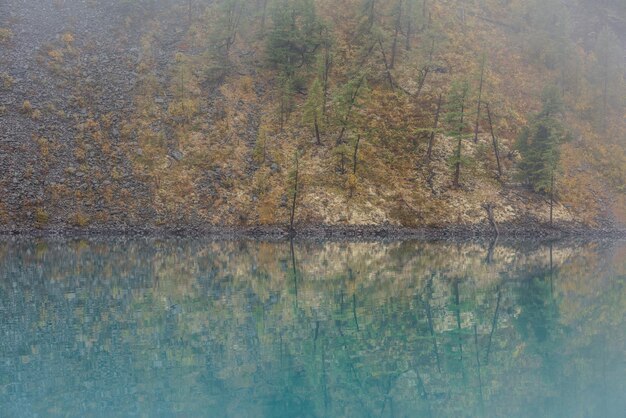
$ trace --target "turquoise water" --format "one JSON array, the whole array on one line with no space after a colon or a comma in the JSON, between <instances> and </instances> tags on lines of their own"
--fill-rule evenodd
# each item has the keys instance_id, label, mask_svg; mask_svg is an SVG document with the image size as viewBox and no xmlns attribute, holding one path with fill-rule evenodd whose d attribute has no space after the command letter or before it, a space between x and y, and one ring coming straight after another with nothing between
<instances>
[{"instance_id":1,"label":"turquoise water","mask_svg":"<svg viewBox=\"0 0 626 418\"><path fill-rule=\"evenodd\" d=\"M391 243L214 242L191 240L120 240L0 241L0 417L597 417L626 417L626 243L620 243L450 243L403 242Z\"/></svg>"}]
</instances>

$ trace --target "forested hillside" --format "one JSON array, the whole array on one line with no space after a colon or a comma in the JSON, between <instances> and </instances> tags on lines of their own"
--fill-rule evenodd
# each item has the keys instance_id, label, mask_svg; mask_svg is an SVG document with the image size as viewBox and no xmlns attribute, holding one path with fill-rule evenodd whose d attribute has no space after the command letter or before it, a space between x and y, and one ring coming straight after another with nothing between
<instances>
[{"instance_id":1,"label":"forested hillside","mask_svg":"<svg viewBox=\"0 0 626 418\"><path fill-rule=\"evenodd\" d=\"M6 0L0 3L0 230L69 227L87 228L236 226L385 225L412 227L484 224L490 212L497 223L538 223L594 227L626 224L626 132L625 111L626 3L622 0L127 0L91 1L67 0Z\"/></svg>"}]
</instances>

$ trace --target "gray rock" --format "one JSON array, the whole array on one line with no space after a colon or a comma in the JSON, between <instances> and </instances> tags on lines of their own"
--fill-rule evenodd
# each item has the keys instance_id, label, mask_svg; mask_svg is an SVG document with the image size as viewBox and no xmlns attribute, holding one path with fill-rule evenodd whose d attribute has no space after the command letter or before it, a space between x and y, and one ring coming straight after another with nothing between
<instances>
[{"instance_id":1,"label":"gray rock","mask_svg":"<svg viewBox=\"0 0 626 418\"><path fill-rule=\"evenodd\" d=\"M177 150L170 152L170 156L176 160L176 161L180 161L184 157L183 153Z\"/></svg>"}]
</instances>

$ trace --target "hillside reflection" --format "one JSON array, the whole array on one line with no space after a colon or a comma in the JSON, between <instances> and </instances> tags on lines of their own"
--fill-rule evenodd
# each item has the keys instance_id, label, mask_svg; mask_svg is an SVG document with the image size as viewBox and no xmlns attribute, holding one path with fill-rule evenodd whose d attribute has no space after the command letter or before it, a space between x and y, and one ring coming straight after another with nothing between
<instances>
[{"instance_id":1,"label":"hillside reflection","mask_svg":"<svg viewBox=\"0 0 626 418\"><path fill-rule=\"evenodd\" d=\"M151 239L147 240L1 242L0 249L0 407L8 416L155 417L181 416L318 417L326 416L425 417L619 417L626 409L626 245L613 243L500 245L490 249L487 245L414 242L384 243L273 243Z\"/></svg>"}]
</instances>

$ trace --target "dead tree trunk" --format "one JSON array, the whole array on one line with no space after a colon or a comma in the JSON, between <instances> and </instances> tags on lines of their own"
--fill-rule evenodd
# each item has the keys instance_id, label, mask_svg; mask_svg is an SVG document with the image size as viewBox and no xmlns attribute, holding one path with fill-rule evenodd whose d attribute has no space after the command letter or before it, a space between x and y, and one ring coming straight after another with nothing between
<instances>
[{"instance_id":1,"label":"dead tree trunk","mask_svg":"<svg viewBox=\"0 0 626 418\"><path fill-rule=\"evenodd\" d=\"M316 137L316 141L317 145L322 145L320 135L319 126L318 121L317 114L315 114L314 119L314 128Z\"/></svg>"},{"instance_id":2,"label":"dead tree trunk","mask_svg":"<svg viewBox=\"0 0 626 418\"><path fill-rule=\"evenodd\" d=\"M346 161L345 154L344 150L341 151L340 166L340 174L342 174L342 175L346 173L345 165Z\"/></svg>"},{"instance_id":3,"label":"dead tree trunk","mask_svg":"<svg viewBox=\"0 0 626 418\"><path fill-rule=\"evenodd\" d=\"M434 143L435 138L438 127L439 118L442 102L442 93L440 93L438 98L437 109L435 115L434 126L429 139L428 148L426 158L427 162L431 161L432 154L432 150Z\"/></svg>"},{"instance_id":4,"label":"dead tree trunk","mask_svg":"<svg viewBox=\"0 0 626 418\"><path fill-rule=\"evenodd\" d=\"M407 51L411 49L411 39L413 27L412 26L413 21L412 23L411 15L413 10L412 9L412 2L409 1L407 5L408 9L406 14L409 18L407 20L407 26L405 32L405 48Z\"/></svg>"},{"instance_id":5,"label":"dead tree trunk","mask_svg":"<svg viewBox=\"0 0 626 418\"><path fill-rule=\"evenodd\" d=\"M492 137L492 142L494 153L496 159L497 165L498 175L499 179L502 175L501 163L500 161L498 145L494 132L491 113L490 111L490 107L489 103L486 103L486 106L491 135Z\"/></svg>"},{"instance_id":6,"label":"dead tree trunk","mask_svg":"<svg viewBox=\"0 0 626 418\"><path fill-rule=\"evenodd\" d=\"M378 41L383 59L384 67L385 65L386 74L388 81L392 90L394 89L394 83L393 78L391 74L391 68L392 68L388 63L386 55L384 51L384 49L381 38L380 37Z\"/></svg>"},{"instance_id":7,"label":"dead tree trunk","mask_svg":"<svg viewBox=\"0 0 626 418\"><path fill-rule=\"evenodd\" d=\"M360 139L360 135L358 135L355 144L353 159L353 174L356 175L357 166L358 156L357 156Z\"/></svg>"},{"instance_id":8,"label":"dead tree trunk","mask_svg":"<svg viewBox=\"0 0 626 418\"><path fill-rule=\"evenodd\" d=\"M460 184L460 172L461 162L462 142L464 113L464 102L461 106L461 115L459 129L458 134L457 149L456 154L457 160L455 166L455 171L454 180L453 184L455 188L459 188Z\"/></svg>"},{"instance_id":9,"label":"dead tree trunk","mask_svg":"<svg viewBox=\"0 0 626 418\"><path fill-rule=\"evenodd\" d=\"M261 30L264 31L265 27L266 18L267 10L267 5L268 1L267 0L263 0L262 7L261 26Z\"/></svg>"},{"instance_id":10,"label":"dead tree trunk","mask_svg":"<svg viewBox=\"0 0 626 418\"><path fill-rule=\"evenodd\" d=\"M292 196L292 204L290 216L290 232L293 233L294 231L294 221L295 217L296 205L298 193L299 167L298 155L296 151L295 158L294 184Z\"/></svg>"},{"instance_id":11,"label":"dead tree trunk","mask_svg":"<svg viewBox=\"0 0 626 418\"><path fill-rule=\"evenodd\" d=\"M323 84L323 113L326 117L327 113L327 108L328 88L330 72L332 60L329 41L327 39L324 43L324 61Z\"/></svg>"},{"instance_id":12,"label":"dead tree trunk","mask_svg":"<svg viewBox=\"0 0 626 418\"><path fill-rule=\"evenodd\" d=\"M392 47L390 61L390 69L394 69L396 59L397 51L397 44L399 33L401 28L402 16L402 1L400 0L398 2L398 12L397 17L395 23L394 34L392 43Z\"/></svg>"},{"instance_id":13,"label":"dead tree trunk","mask_svg":"<svg viewBox=\"0 0 626 418\"><path fill-rule=\"evenodd\" d=\"M477 112L475 124L474 135L474 143L477 143L478 139L478 132L480 119L481 107L482 94L483 86L484 75L485 63L485 57L483 54L481 65L481 70L479 86L479 92L477 106Z\"/></svg>"},{"instance_id":14,"label":"dead tree trunk","mask_svg":"<svg viewBox=\"0 0 626 418\"><path fill-rule=\"evenodd\" d=\"M551 177L550 198L550 212L549 217L550 227L554 226L553 225L553 216L554 196L554 173L552 170Z\"/></svg>"},{"instance_id":15,"label":"dead tree trunk","mask_svg":"<svg viewBox=\"0 0 626 418\"><path fill-rule=\"evenodd\" d=\"M488 203L484 205L485 211L486 209L488 219L490 224L494 231L496 238L499 236L499 230L494 218L493 211L493 205L490 203Z\"/></svg>"},{"instance_id":16,"label":"dead tree trunk","mask_svg":"<svg viewBox=\"0 0 626 418\"><path fill-rule=\"evenodd\" d=\"M420 78L418 82L418 88L414 98L417 101L425 84L427 76L428 76L432 69L432 61L434 53L435 44L435 40L433 39L431 44L431 48L429 54L429 60L426 66L423 67L420 71Z\"/></svg>"}]
</instances>

